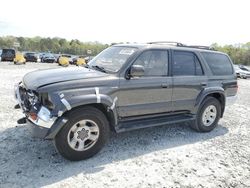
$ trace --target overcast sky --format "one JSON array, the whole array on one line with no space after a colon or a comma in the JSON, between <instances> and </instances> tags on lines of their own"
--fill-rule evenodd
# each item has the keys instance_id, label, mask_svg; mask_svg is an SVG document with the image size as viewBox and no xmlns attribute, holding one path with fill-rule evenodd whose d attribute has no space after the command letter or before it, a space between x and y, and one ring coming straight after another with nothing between
<instances>
[{"instance_id":1,"label":"overcast sky","mask_svg":"<svg viewBox=\"0 0 250 188\"><path fill-rule=\"evenodd\" d=\"M157 0L55 0L1 0L0 23L0 36L4 36L9 35L31 37L37 36L48 37L60 37L69 39L78 39L82 41L98 41L103 43L122 42L137 42L162 41L177 41L188 44L193 44L208 45L215 42L222 44L233 44L250 42L250 0Z\"/></svg>"}]
</instances>

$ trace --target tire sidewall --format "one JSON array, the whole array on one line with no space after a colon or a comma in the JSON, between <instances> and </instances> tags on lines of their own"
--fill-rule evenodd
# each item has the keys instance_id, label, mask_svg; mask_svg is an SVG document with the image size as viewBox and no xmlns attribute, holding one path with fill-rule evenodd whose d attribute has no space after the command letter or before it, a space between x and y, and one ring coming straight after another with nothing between
<instances>
[{"instance_id":1,"label":"tire sidewall","mask_svg":"<svg viewBox=\"0 0 250 188\"><path fill-rule=\"evenodd\" d=\"M205 99L201 105L200 110L199 108L197 119L196 121L198 129L202 132L208 132L214 129L217 125L221 115L221 105L219 101L215 98L211 97L209 97ZM209 126L205 126L203 123L202 118L204 112L207 107L211 105L214 105L216 108L217 112L215 121Z\"/></svg>"}]
</instances>

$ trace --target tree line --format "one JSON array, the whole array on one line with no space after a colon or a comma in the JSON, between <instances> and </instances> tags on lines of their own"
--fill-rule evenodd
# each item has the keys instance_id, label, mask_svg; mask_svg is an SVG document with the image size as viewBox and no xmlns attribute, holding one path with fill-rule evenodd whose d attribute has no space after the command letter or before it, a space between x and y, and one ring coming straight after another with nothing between
<instances>
[{"instance_id":1,"label":"tree line","mask_svg":"<svg viewBox=\"0 0 250 188\"><path fill-rule=\"evenodd\" d=\"M35 37L31 38L23 37L5 36L7 37L0 37L0 49L5 48L14 48L14 44L18 44L20 46L15 48L19 49L17 50L24 51L46 52L57 53L64 53L76 55L90 55L88 54L90 51L93 56L97 54L101 51L109 46L108 44L104 44L97 42L82 42L76 39L69 41L63 38L53 37L55 38L49 38ZM250 42L244 44L230 45L226 45L222 46L216 43L211 45L215 50L224 52L228 54L231 58L235 64L239 64L250 65Z\"/></svg>"},{"instance_id":2,"label":"tree line","mask_svg":"<svg viewBox=\"0 0 250 188\"><path fill-rule=\"evenodd\" d=\"M76 55L95 55L99 53L101 51L109 46L108 44L102 44L98 42L82 42L76 39L75 40L71 40L69 41L63 38L57 38L59 37L52 38L32 37L34 38L21 37L7 36L5 37L0 37L0 49L7 48L15 48L20 51L42 52L61 53L71 54Z\"/></svg>"}]
</instances>

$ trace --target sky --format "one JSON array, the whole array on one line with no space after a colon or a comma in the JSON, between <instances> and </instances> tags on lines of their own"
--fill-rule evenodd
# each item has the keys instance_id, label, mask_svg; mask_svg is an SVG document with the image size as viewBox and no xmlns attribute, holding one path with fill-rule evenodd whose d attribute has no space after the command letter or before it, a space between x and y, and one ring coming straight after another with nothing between
<instances>
[{"instance_id":1,"label":"sky","mask_svg":"<svg viewBox=\"0 0 250 188\"><path fill-rule=\"evenodd\" d=\"M209 45L216 42L221 45L230 44L234 44L250 42L250 0L87 0L5 0L0 3L1 7L0 16L0 36L12 35L15 36L32 37L36 36L47 37L57 37L69 39L77 39L84 42L89 41L98 41L102 43L125 42L133 42L168 41L177 41L185 44L202 45Z\"/></svg>"}]
</instances>

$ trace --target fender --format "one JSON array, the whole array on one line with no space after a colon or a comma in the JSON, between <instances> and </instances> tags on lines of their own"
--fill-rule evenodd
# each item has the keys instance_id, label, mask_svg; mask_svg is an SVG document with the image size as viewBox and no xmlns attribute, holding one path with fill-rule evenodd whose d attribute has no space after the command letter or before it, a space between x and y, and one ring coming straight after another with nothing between
<instances>
[{"instance_id":1,"label":"fender","mask_svg":"<svg viewBox=\"0 0 250 188\"><path fill-rule=\"evenodd\" d=\"M225 106L225 90L221 87L210 87L203 89L199 94L196 99L195 107L194 110L196 114L202 102L208 95L213 94L219 94L222 100L220 101L222 104L222 110L221 117L222 117L224 112Z\"/></svg>"},{"instance_id":2,"label":"fender","mask_svg":"<svg viewBox=\"0 0 250 188\"><path fill-rule=\"evenodd\" d=\"M72 97L67 99L67 98L63 96L63 98L66 102L67 105L62 105L63 109L61 109L58 113L58 115L60 111L61 113L56 121L52 126L49 131L45 138L46 139L53 139L56 135L61 129L68 120L69 119L64 119L66 118L61 115L65 112L77 107L90 104L101 104L105 106L108 113L111 113L110 116L112 118L112 122L110 122L110 123L114 122L115 126L118 122L118 119L117 112L115 107L117 99L117 97L113 98L115 99L113 101L112 98L108 96L103 94L99 94L99 96L98 96L94 94L90 94L88 95L84 95ZM66 106L69 105L69 107Z\"/></svg>"}]
</instances>

